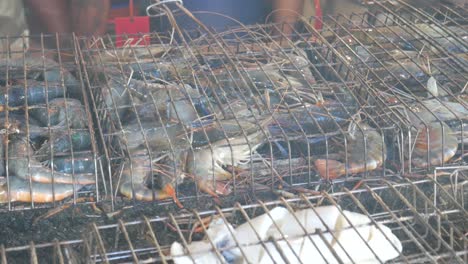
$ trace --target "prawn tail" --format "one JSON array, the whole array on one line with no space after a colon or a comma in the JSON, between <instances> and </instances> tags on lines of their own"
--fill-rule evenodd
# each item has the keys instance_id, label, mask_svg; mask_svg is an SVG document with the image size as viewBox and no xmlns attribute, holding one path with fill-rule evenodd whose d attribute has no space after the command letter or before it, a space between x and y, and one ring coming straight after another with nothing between
<instances>
[{"instance_id":1,"label":"prawn tail","mask_svg":"<svg viewBox=\"0 0 468 264\"><path fill-rule=\"evenodd\" d=\"M231 193L231 189L225 184L221 182L216 181L214 184L211 180L198 180L197 183L198 188L202 191L210 195L215 198L218 198L220 195L223 196L229 195Z\"/></svg>"},{"instance_id":2,"label":"prawn tail","mask_svg":"<svg viewBox=\"0 0 468 264\"><path fill-rule=\"evenodd\" d=\"M355 163L351 163L348 169L348 173L353 174L363 173L367 171L371 171L376 169L382 164L376 160L368 160L367 162Z\"/></svg>"},{"instance_id":3,"label":"prawn tail","mask_svg":"<svg viewBox=\"0 0 468 264\"><path fill-rule=\"evenodd\" d=\"M134 183L132 187L132 182L126 182L121 184L119 190L122 195L130 199L134 198L140 201L153 201L158 200L173 199L176 204L181 208L184 208L180 202L176 196L175 188L169 183L160 190L152 190L142 183ZM153 195L154 192L154 197Z\"/></svg>"},{"instance_id":4,"label":"prawn tail","mask_svg":"<svg viewBox=\"0 0 468 264\"><path fill-rule=\"evenodd\" d=\"M414 166L423 168L429 166L439 166L447 162L456 155L458 148L458 140L452 129L445 124L444 123L443 128L437 124L430 124L428 131L424 128L420 128L419 133L416 139L411 162Z\"/></svg>"},{"instance_id":5,"label":"prawn tail","mask_svg":"<svg viewBox=\"0 0 468 264\"><path fill-rule=\"evenodd\" d=\"M317 171L322 179L336 179L340 177L345 174L345 164L341 162L334 160L318 159L314 162L315 168L316 166Z\"/></svg>"}]
</instances>

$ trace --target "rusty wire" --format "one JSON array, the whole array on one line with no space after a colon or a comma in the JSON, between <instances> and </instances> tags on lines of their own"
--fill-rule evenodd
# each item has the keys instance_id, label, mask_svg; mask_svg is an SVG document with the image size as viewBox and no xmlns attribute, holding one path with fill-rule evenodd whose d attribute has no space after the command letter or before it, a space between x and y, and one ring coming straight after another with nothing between
<instances>
[{"instance_id":1,"label":"rusty wire","mask_svg":"<svg viewBox=\"0 0 468 264\"><path fill-rule=\"evenodd\" d=\"M205 125L196 128L185 126L177 131L181 134L171 140L170 127L160 124L180 124L187 111L195 111L197 122L203 120L221 128L219 138L226 146L225 153L234 153L238 141L250 153L240 167L244 170L240 176L231 171L230 179L223 185L230 187L233 195L281 186L319 188L330 179L337 183L343 180L385 177L422 177L431 170L431 155L439 156L441 166L459 166L464 164L465 147L463 143L448 153L442 151L453 145L451 133L427 101L454 117L449 121L457 127L457 141L465 142L465 117L454 111L448 103L457 104L466 112L466 104L460 96L466 88L466 66L458 50L466 49L466 33L462 14L465 10L454 10L446 6L419 9L400 3L398 14L385 3L377 2L373 4L380 13L353 14L349 17L340 16L328 17L321 31L314 29L310 20L303 19L302 29L294 31L293 36L273 35L282 25L273 24L237 27L220 33L210 31L202 26L192 31L184 31L176 27L176 34L168 38L163 34L149 34L152 45L116 47L111 36L96 39L91 46L82 45L90 40L80 41L80 57L87 61L84 68L85 81L89 87L105 155L108 161L109 183L113 201L119 196L119 187L124 173L130 174L132 189L131 197L135 197L135 184L140 185L140 178L133 180L138 156L132 154L132 146L128 144L127 124L134 122L132 133L141 134L142 145L150 160L161 160L161 155L174 157L181 152L196 153L201 147L206 149L206 156L217 154L217 145L209 141L204 146L186 145L180 146L180 142L192 142L194 136L208 138L210 132ZM273 136L268 127L259 126L258 131L266 137L260 154L248 131L240 128L235 141L227 132L223 120L227 119L238 126L246 121L236 108L236 104L246 104L248 118L258 123L260 118L268 117L274 121L288 119L288 124L277 125L278 130ZM149 125L140 112L145 107L153 112L153 124L169 142L167 148L155 151L144 127ZM433 76L443 97L422 98L420 91L414 92L411 87L426 88L428 76ZM182 201L201 197L198 184L180 189L178 182L176 186L178 198ZM178 168L175 161L163 165L166 174L177 174ZM343 167L336 180L331 173L336 166L337 156ZM216 175L210 171L204 180L217 187ZM217 160L196 161L199 156L191 155L188 162L208 162L215 168ZM408 63L422 73L423 79L405 68ZM427 111L435 120L430 122L419 116L422 110ZM414 153L415 145L426 143L419 158ZM316 159L324 159L323 171L318 174ZM148 172L162 165L150 162L147 167ZM197 180L198 174L186 173L186 179ZM385 149L395 145L394 154L388 156ZM428 135L441 131L441 139L434 139ZM154 177L150 177L149 189L154 189L156 183ZM166 88L166 93L153 93L149 90ZM208 115L199 113L200 104L207 109ZM402 45L411 43L413 50L407 51ZM318 154L314 139L322 142ZM185 104L183 112L176 109L180 103ZM301 74L296 80L290 79L291 74ZM223 165L237 164L232 154L232 160ZM368 137L378 135L377 143ZM308 109L299 116L298 109ZM157 199L158 192L154 192L152 200ZM409 84L401 75L414 82ZM355 127L354 132L349 132L348 127ZM362 155L361 160L356 160L355 155ZM362 168L356 169L354 164L360 164ZM362 151L352 154L357 147ZM299 87L293 81L303 82ZM412 163L416 157L420 164ZM320 123L326 118L330 123ZM297 128L291 134L291 126ZM387 14L382 21L381 13ZM313 132L307 126L315 127ZM332 100L333 106L326 105Z\"/></svg>"},{"instance_id":2,"label":"rusty wire","mask_svg":"<svg viewBox=\"0 0 468 264\"><path fill-rule=\"evenodd\" d=\"M466 10L442 6L416 9L402 2L396 11L384 1L374 3L374 9L381 12L324 18L323 30L313 29L311 20L303 19L301 29L295 30L293 36L274 35L283 25L275 24L247 26L216 33L201 27L190 32L175 28L177 33L169 36L157 33L149 34L152 45L116 47L111 35L96 40L77 39L73 51L75 62L71 64L78 72L92 143L92 156L95 162L96 196L100 199L101 189L113 205L122 202L120 186L125 180L131 187L127 194L135 203L143 185L151 193L144 200L160 200L161 188L156 177L184 174L185 179L176 178L175 187L177 197L188 207L196 208L191 213L139 219L100 226L93 224L82 239L0 248L2 260L13 261L18 253L27 252L33 264L45 257L61 263L78 258L94 262L136 262L147 263L172 261L167 251L175 240L185 248L208 230L202 225L200 234L192 235L194 223L215 215L235 226L245 223L276 206L284 206L288 211L324 205L361 213L369 217L372 224L381 223L390 226L405 247L397 261L415 263L419 262L464 263L467 257L466 188L465 117L451 108L454 102L466 110L466 98L461 97L466 91ZM214 156L221 144L228 157L220 167L227 175L222 187L232 188L231 196L238 200L247 195L250 202L208 211L201 206L206 199L197 181L203 175L205 185L219 186L214 171L203 174L181 168L176 157L184 156L183 164L210 164L214 169L219 161L194 154L206 151L206 157ZM413 163L413 148L417 143L429 149L438 142L427 136L424 144L417 140L422 133L428 133L435 122L441 129L440 149L445 149L452 140L444 121L426 101L430 101L451 114L453 123L460 125L456 152L449 159L436 148L435 155L441 155L442 162L431 167L429 153L418 159L429 166L418 166ZM281 246L292 249L294 245L281 233L281 239L270 241L256 239L266 255L287 258ZM256 195L270 192L296 198L274 201L254 202ZM437 81L440 96L422 96L430 75ZM226 261L224 253L230 250L208 240L214 256L221 262ZM338 237L334 233L324 229L303 238L315 244L315 238ZM338 257L343 246L339 243L324 243L334 257ZM182 126L184 115L192 111L197 118ZM65 63L58 54L60 74L63 86ZM331 173L336 166L336 160L343 168L336 180ZM278 125L275 132L262 125L264 119ZM434 121L426 121L415 106L428 112ZM218 127L215 141L202 142L212 135L211 127ZM239 161L233 152L242 147L245 159ZM131 137L140 137L137 155ZM394 153L390 156L385 149L372 145L394 147ZM45 74L49 66L42 58L40 70ZM324 161L323 171L317 170L319 158ZM313 197L309 194L326 188L326 192ZM245 243L233 237L234 248ZM161 133L154 145L153 131ZM263 139L259 143L252 139L252 133ZM94 139L92 118L95 122L97 134ZM296 252L291 261L302 261ZM80 197L74 189L73 203ZM249 255L240 247L241 254L245 259ZM105 163L101 167L99 154L103 155ZM345 252L344 258L351 258L351 252ZM31 70L23 65L23 74ZM358 171L354 164L364 164ZM17 208L9 202L8 210ZM255 230L253 238L261 235Z\"/></svg>"},{"instance_id":3,"label":"rusty wire","mask_svg":"<svg viewBox=\"0 0 468 264\"><path fill-rule=\"evenodd\" d=\"M58 207L68 196L70 205L100 200L106 191L105 185L99 184L102 175L102 162L94 135L94 126L84 84L78 54L74 44L75 36L42 35L38 36L29 36L30 40L41 45L39 49L28 48L28 37L2 37L2 42L10 43L17 42L23 47L19 50L5 49L0 55L0 66L2 73L2 103L1 107L2 121L2 155L1 159L3 171L2 192L4 191L0 210L19 210L46 207ZM75 171L83 161L93 169L87 168L87 177L92 184L79 184L80 172ZM85 135L88 139L85 147L71 144L76 135ZM23 140L25 145L24 151L14 152L13 145ZM64 176L57 169L59 165L66 171ZM67 181L66 186L60 183ZM60 148L68 145L64 150Z\"/></svg>"},{"instance_id":4,"label":"rusty wire","mask_svg":"<svg viewBox=\"0 0 468 264\"><path fill-rule=\"evenodd\" d=\"M391 228L403 245L403 253L394 261L407 263L426 262L449 263L464 263L468 254L466 233L467 217L466 209L460 203L461 199L450 195L443 184L428 179L414 182L408 181L398 184L382 180L377 188L365 183L363 189L351 191L345 188L335 193L322 196L302 196L298 198L256 203L248 205L238 205L234 207L202 212L195 210L191 213L171 215L167 217L145 218L127 222L121 221L117 223L101 226L91 225L89 231L83 234L83 240L59 241L43 244L33 244L22 247L2 248L2 259L13 262L18 252L29 252L32 263L54 259L64 259L66 263L70 254L78 256L83 260L93 263L120 263L135 262L144 263L165 262L172 259L169 253L169 248L174 241L186 241L182 244L187 245L194 242L187 242L188 233L183 230L208 216L217 216L225 222L237 226L243 223L249 223L251 219L278 206L286 208L288 212L309 208L314 211L322 206L328 205L339 209L360 213L369 217L372 224L381 224ZM222 262L229 249L211 242L211 250L214 245L218 261ZM274 240L287 248L288 238L281 235L282 239ZM315 234L323 237L331 232L332 237L338 235L332 231L325 230ZM264 241L257 245L268 251L274 248L265 246L272 242ZM328 245L330 249L339 250L341 243L333 243ZM233 247L246 246L245 241L236 241ZM208 228L203 226L197 239L201 238ZM172 223L177 229L167 229L167 223ZM352 221L345 216L344 222ZM328 261L335 262L340 260L328 259ZM350 228L360 228L351 224ZM287 260L297 262L296 258ZM251 228L258 229L258 225ZM464 182L468 179L464 176ZM46 252L56 252L51 254Z\"/></svg>"}]
</instances>

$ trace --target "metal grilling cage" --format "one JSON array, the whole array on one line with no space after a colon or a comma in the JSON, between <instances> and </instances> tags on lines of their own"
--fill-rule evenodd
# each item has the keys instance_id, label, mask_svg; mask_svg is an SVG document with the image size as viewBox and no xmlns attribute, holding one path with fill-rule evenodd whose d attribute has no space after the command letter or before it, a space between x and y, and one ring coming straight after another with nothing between
<instances>
[{"instance_id":1,"label":"metal grilling cage","mask_svg":"<svg viewBox=\"0 0 468 264\"><path fill-rule=\"evenodd\" d=\"M331 216L319 213L324 209L343 217L342 230L336 228L311 230L302 218L292 218L290 225L295 221L302 227L299 237L321 248L323 255L314 255L316 261L326 263L350 263L362 261L361 255L345 255L339 249L349 250L349 242L343 232L361 232L356 229L375 226L374 237L387 226L401 242L402 254L392 261L398 263L465 263L468 254L466 232L467 221L466 206L462 200L466 199L466 184L455 188L465 188L454 191L455 185L438 183L433 180L407 181L397 184L384 180L377 182L364 184L362 189L358 190L341 189L334 193L321 196L303 196L293 199L282 199L271 202L261 202L201 212L195 209L191 213L171 214L166 217L144 218L126 222L121 220L117 223L99 226L95 224L91 225L80 240L59 241L43 244L32 244L21 247L3 248L0 253L5 264L28 255L32 263L52 262L63 263L165 263L178 262L185 256L187 260L204 264L202 256L211 255L211 263L233 262L232 256L237 256L239 260L252 256L259 257L250 251L253 247L260 252L264 252L263 261L268 261L269 256L276 256L274 262L283 262L304 263L311 259L296 259L306 256L303 249L294 247L293 241L296 237L278 233L274 241L268 238L236 241L230 246L208 239L213 237L209 227L200 224L218 221L223 226L229 224L236 228L252 224L251 237L260 236L261 225L256 225L259 216L268 216L264 221L269 221L268 211L273 220L275 210L279 207L288 213L309 210L311 222L314 215L318 217L318 221L331 221ZM358 213L368 220L365 224L358 224L344 211ZM369 238L362 233L362 237L356 236L353 243L372 248L369 242ZM386 260L380 259L369 248L368 253L378 264ZM389 243L386 251L399 250L397 243ZM207 247L197 248L192 246L205 240ZM466 179L466 171L457 170L458 177ZM233 253L241 247L248 256ZM296 254L286 254L289 246L295 249ZM174 251L178 244L184 249L180 252ZM391 239L390 233L384 236L386 241ZM230 237L235 233L227 232L225 236ZM276 225L281 226L279 221L272 220ZM454 194L464 193L465 198ZM307 249L314 251L313 247Z\"/></svg>"},{"instance_id":2,"label":"metal grilling cage","mask_svg":"<svg viewBox=\"0 0 468 264\"><path fill-rule=\"evenodd\" d=\"M377 106L376 116L384 116L384 123L392 123L401 117L405 128L411 127L410 132L416 130L415 143L401 148L412 161L408 167L408 172L412 172L419 167L414 149L422 138L434 147L439 143L438 150L445 149L443 155L437 163L432 159L430 151L425 151L426 161L419 164L423 167L448 163L461 164L463 160L465 146L466 100L466 47L467 30L462 18L467 14L465 9L430 9L426 13L402 3L403 7L395 11L383 5L379 5L385 13L367 14L361 17L355 16L349 19L344 17L334 18L331 26L327 25L332 41L329 47L339 53L328 56L329 59L344 62L349 68L339 66L340 75L366 81L366 93L364 100ZM435 123L439 123L446 134L452 134L453 146L457 137L459 145L457 150L462 155L459 159L446 156L450 140L437 140L432 137L421 136L419 129L435 131ZM368 21L373 21L372 27ZM404 14L399 16L396 12Z\"/></svg>"},{"instance_id":3,"label":"metal grilling cage","mask_svg":"<svg viewBox=\"0 0 468 264\"><path fill-rule=\"evenodd\" d=\"M2 176L1 191L1 211L19 210L55 206L65 199L75 204L89 202L90 195L95 201L100 199L103 186L101 179L101 159L94 136L94 127L82 77L82 73L73 36L39 36L33 37L2 38L1 42L16 49L6 49L1 53L0 66L2 74L1 81L1 116L2 122L1 135L2 139L0 172ZM32 40L43 48L34 49L28 47ZM56 48L51 50L43 47L47 43L52 43Z\"/></svg>"},{"instance_id":4,"label":"metal grilling cage","mask_svg":"<svg viewBox=\"0 0 468 264\"><path fill-rule=\"evenodd\" d=\"M58 63L48 62L44 48L40 60L27 58L30 52L19 52L21 60L5 59L4 103L2 107L8 122L11 113L24 113L26 128L7 122L3 129L6 176L3 188L9 191L3 209L12 210L39 207L31 196L54 207L49 216L61 211L63 199L68 204L90 203L99 206L102 214L91 224L74 214L70 218L72 233L50 242L40 239L25 246L5 245L0 248L2 263L10 263L28 260L33 263L245 263L303 263L312 259L322 263L467 263L466 165L467 75L466 9L445 5L417 8L400 1L375 1L364 14L324 17L321 28L316 28L318 18L301 18L301 24L290 36L281 33L286 24L241 26L216 33L200 24L196 30L184 31L175 26L172 32L125 36L129 44L117 48L112 35L97 39L71 38L67 52L57 47ZM15 151L23 150L32 154L11 156L12 143ZM66 196L60 196L62 185L73 186ZM39 96L42 92L39 102L31 103L29 97ZM17 87L26 95L8 92ZM174 22L174 14L166 9L169 20ZM62 39L50 37L60 48ZM181 5L176 4L183 14L191 16ZM10 197L20 197L26 201L12 201ZM75 98L83 107L71 104ZM25 89L32 83L41 87ZM64 171L58 174L60 161Z\"/></svg>"},{"instance_id":5,"label":"metal grilling cage","mask_svg":"<svg viewBox=\"0 0 468 264\"><path fill-rule=\"evenodd\" d=\"M331 180L334 185L384 177L419 177L428 173L433 166L462 166L465 158L466 84L466 32L461 12L443 6L426 11L403 5L397 14L385 4L377 3L380 11L347 17L330 17L319 32L309 20L303 20L302 30L288 36L280 33L282 25L271 24L237 28L214 34L204 27L188 32L174 30L172 35L153 34L141 40L159 43L144 47L129 46L121 48L113 47L111 37L100 39L80 50L83 57L88 59L84 69L106 153L109 161L110 183L113 197L122 196L137 200L161 200L168 198L193 201L192 197L200 197L200 190L217 198L226 194L257 193L263 190L302 192L327 189Z\"/></svg>"}]
</instances>

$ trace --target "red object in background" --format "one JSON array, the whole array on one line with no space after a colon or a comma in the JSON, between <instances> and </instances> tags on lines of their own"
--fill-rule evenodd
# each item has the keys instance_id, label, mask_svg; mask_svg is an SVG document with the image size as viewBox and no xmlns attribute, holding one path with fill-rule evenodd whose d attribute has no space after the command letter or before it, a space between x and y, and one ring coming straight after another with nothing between
<instances>
[{"instance_id":1,"label":"red object in background","mask_svg":"<svg viewBox=\"0 0 468 264\"><path fill-rule=\"evenodd\" d=\"M314 0L315 6L315 10L316 18L315 22L314 27L316 30L321 30L323 25L323 16L321 8L320 0Z\"/></svg>"},{"instance_id":2,"label":"red object in background","mask_svg":"<svg viewBox=\"0 0 468 264\"><path fill-rule=\"evenodd\" d=\"M134 39L129 44L136 45L134 44L142 45L146 45L150 44L150 39L148 35L150 31L150 22L148 16L134 16L134 5L133 0L129 0L129 17L118 17L114 18L114 22L116 38L116 47L122 47L130 37Z\"/></svg>"}]
</instances>

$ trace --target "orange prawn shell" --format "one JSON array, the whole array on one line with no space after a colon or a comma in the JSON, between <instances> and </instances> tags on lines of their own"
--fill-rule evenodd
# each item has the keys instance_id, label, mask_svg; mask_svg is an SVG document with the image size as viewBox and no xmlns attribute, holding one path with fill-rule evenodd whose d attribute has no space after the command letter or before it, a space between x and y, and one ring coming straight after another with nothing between
<instances>
[{"instance_id":1,"label":"orange prawn shell","mask_svg":"<svg viewBox=\"0 0 468 264\"><path fill-rule=\"evenodd\" d=\"M429 161L431 166L437 166L449 161L456 153L458 149L458 141L452 130L446 124L432 123L427 126L423 126L417 131L419 132L416 137L414 146L412 164L417 167L425 167L429 165L427 161L427 156L429 153Z\"/></svg>"}]
</instances>

